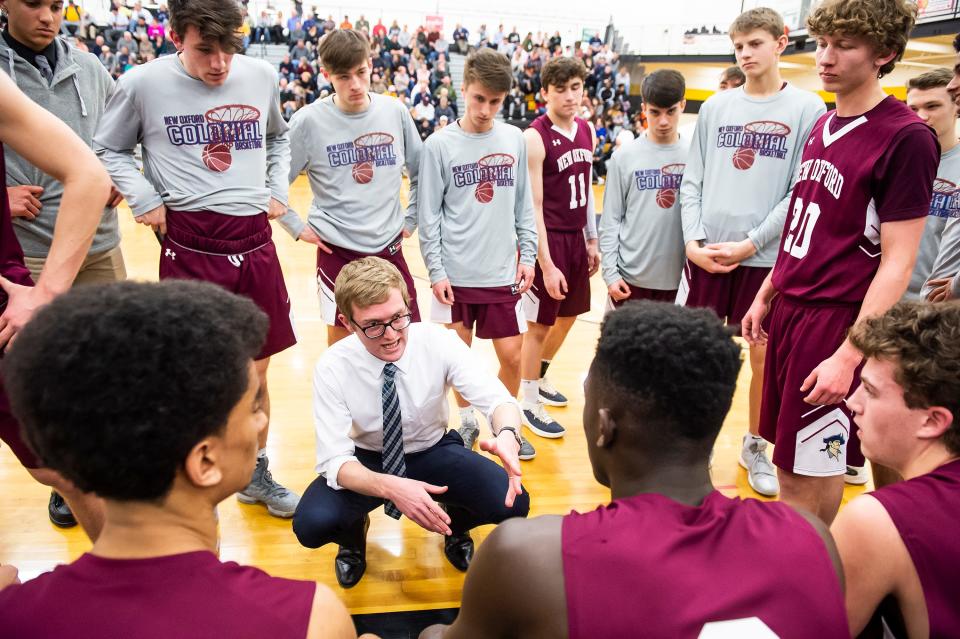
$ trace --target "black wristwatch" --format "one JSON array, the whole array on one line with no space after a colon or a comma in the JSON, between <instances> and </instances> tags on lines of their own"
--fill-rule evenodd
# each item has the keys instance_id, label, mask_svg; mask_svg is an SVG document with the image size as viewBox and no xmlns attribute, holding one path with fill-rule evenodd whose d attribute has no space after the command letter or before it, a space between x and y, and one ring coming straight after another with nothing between
<instances>
[{"instance_id":1,"label":"black wristwatch","mask_svg":"<svg viewBox=\"0 0 960 639\"><path fill-rule=\"evenodd\" d=\"M504 426L498 431L497 436L505 431L510 431L513 435L518 445L518 446L522 446L522 441L518 432L517 429L511 426Z\"/></svg>"}]
</instances>

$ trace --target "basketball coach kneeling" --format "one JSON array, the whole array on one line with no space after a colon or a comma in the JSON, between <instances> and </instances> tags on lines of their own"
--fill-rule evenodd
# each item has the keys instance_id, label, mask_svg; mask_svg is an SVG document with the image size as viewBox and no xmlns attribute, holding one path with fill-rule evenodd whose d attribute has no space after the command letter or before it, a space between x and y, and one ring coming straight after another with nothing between
<instances>
[{"instance_id":1,"label":"basketball coach kneeling","mask_svg":"<svg viewBox=\"0 0 960 639\"><path fill-rule=\"evenodd\" d=\"M334 564L338 581L345 589L358 583L366 569L365 541L370 512L382 505L388 516L398 519L402 513L427 530L445 534L445 556L457 570L466 571L475 549L469 531L474 527L528 514L530 497L521 485L518 459L520 418L519 406L500 381L485 370L455 333L433 324L411 323L407 286L395 266L377 257L367 257L345 265L334 284L341 321L353 334L329 348L316 364L314 383L314 413L317 441L317 471L319 475L307 489L294 516L293 529L300 543L313 549L335 541L340 547ZM481 449L501 458L504 468L478 453L465 449L457 431L446 432L448 420L448 392L451 386L486 416L496 437L481 444Z\"/></svg>"}]
</instances>

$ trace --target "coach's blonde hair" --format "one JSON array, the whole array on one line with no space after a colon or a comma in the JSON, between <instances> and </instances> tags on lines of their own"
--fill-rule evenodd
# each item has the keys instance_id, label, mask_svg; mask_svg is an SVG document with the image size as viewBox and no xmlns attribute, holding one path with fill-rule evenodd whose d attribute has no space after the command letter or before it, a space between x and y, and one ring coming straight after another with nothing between
<instances>
[{"instance_id":1,"label":"coach's blonde hair","mask_svg":"<svg viewBox=\"0 0 960 639\"><path fill-rule=\"evenodd\" d=\"M485 47L475 51L468 56L465 63L463 78L464 87L477 82L486 88L497 93L508 93L512 87L513 77L511 62L504 54L496 52L491 49Z\"/></svg>"},{"instance_id":2,"label":"coach's blonde hair","mask_svg":"<svg viewBox=\"0 0 960 639\"><path fill-rule=\"evenodd\" d=\"M759 7L741 13L729 27L728 32L731 37L738 34L744 35L756 30L762 30L767 32L777 39L785 34L785 26L782 16L775 10L764 7Z\"/></svg>"},{"instance_id":3,"label":"coach's blonde hair","mask_svg":"<svg viewBox=\"0 0 960 639\"><path fill-rule=\"evenodd\" d=\"M317 54L324 69L328 74L334 74L346 72L369 60L371 55L369 41L363 33L352 29L339 29L326 34L319 42Z\"/></svg>"},{"instance_id":4,"label":"coach's blonde hair","mask_svg":"<svg viewBox=\"0 0 960 639\"><path fill-rule=\"evenodd\" d=\"M911 0L824 0L807 18L808 32L813 36L842 34L847 36L860 37L870 42L880 55L896 54L892 60L880 68L878 72L879 78L888 74L894 69L896 62L902 59L909 37L915 23L918 11L916 3Z\"/></svg>"},{"instance_id":5,"label":"coach's blonde hair","mask_svg":"<svg viewBox=\"0 0 960 639\"><path fill-rule=\"evenodd\" d=\"M352 261L342 268L335 282L335 301L340 312L352 322L354 306L360 310L385 301L389 298L391 289L398 289L406 306L409 308L410 300L406 284L399 270L391 263L381 258L371 256Z\"/></svg>"}]
</instances>

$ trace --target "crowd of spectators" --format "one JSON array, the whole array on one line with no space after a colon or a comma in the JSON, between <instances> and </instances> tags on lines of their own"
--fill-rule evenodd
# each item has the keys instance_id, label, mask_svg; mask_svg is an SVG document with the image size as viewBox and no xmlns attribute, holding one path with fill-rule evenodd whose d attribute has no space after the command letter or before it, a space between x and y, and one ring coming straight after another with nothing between
<instances>
[{"instance_id":1,"label":"crowd of spectators","mask_svg":"<svg viewBox=\"0 0 960 639\"><path fill-rule=\"evenodd\" d=\"M541 91L540 69L547 60L556 56L574 56L582 59L588 71L580 116L593 123L599 141L595 153L595 176L603 179L605 163L618 137L644 127L639 111L635 112L629 98L631 82L630 72L620 64L619 54L604 43L599 32L585 40L565 44L559 32L522 34L515 25L508 32L502 24L492 31L482 24L475 35L462 25L456 23L449 38L439 31L420 24L413 29L394 20L388 26L379 18L374 25L362 14L354 20L345 15L338 23L331 14L323 18L314 6L307 10L298 2L290 13L248 12L242 29L245 49L266 44L286 45L289 51L278 66L281 107L287 120L297 110L332 93L332 86L323 76L317 53L319 39L334 29L356 29L370 37L372 56L371 90L405 102L423 139L458 118L458 91L448 67L451 54L464 55L478 47L490 47L510 57L516 80L503 105L503 118L523 128L545 110ZM104 23L95 26L73 1L65 5L65 31L77 38L77 46L95 53L115 78L130 68L175 51L168 32L169 11L164 3L152 12L136 2L130 6L115 2Z\"/></svg>"}]
</instances>

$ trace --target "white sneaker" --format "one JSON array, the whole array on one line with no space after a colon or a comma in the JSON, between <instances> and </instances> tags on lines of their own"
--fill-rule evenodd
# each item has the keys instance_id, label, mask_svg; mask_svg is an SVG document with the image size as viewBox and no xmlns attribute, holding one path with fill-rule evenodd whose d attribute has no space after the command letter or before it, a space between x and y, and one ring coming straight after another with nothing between
<instances>
[{"instance_id":1,"label":"white sneaker","mask_svg":"<svg viewBox=\"0 0 960 639\"><path fill-rule=\"evenodd\" d=\"M773 497L777 495L780 489L775 468L770 462L766 454L767 442L748 434L744 436L742 450L738 461L741 466L747 470L749 484L753 490L762 495Z\"/></svg>"},{"instance_id":2,"label":"white sneaker","mask_svg":"<svg viewBox=\"0 0 960 639\"><path fill-rule=\"evenodd\" d=\"M869 479L869 474L864 466L859 467L847 465L844 480L846 484L855 485L865 485Z\"/></svg>"}]
</instances>

